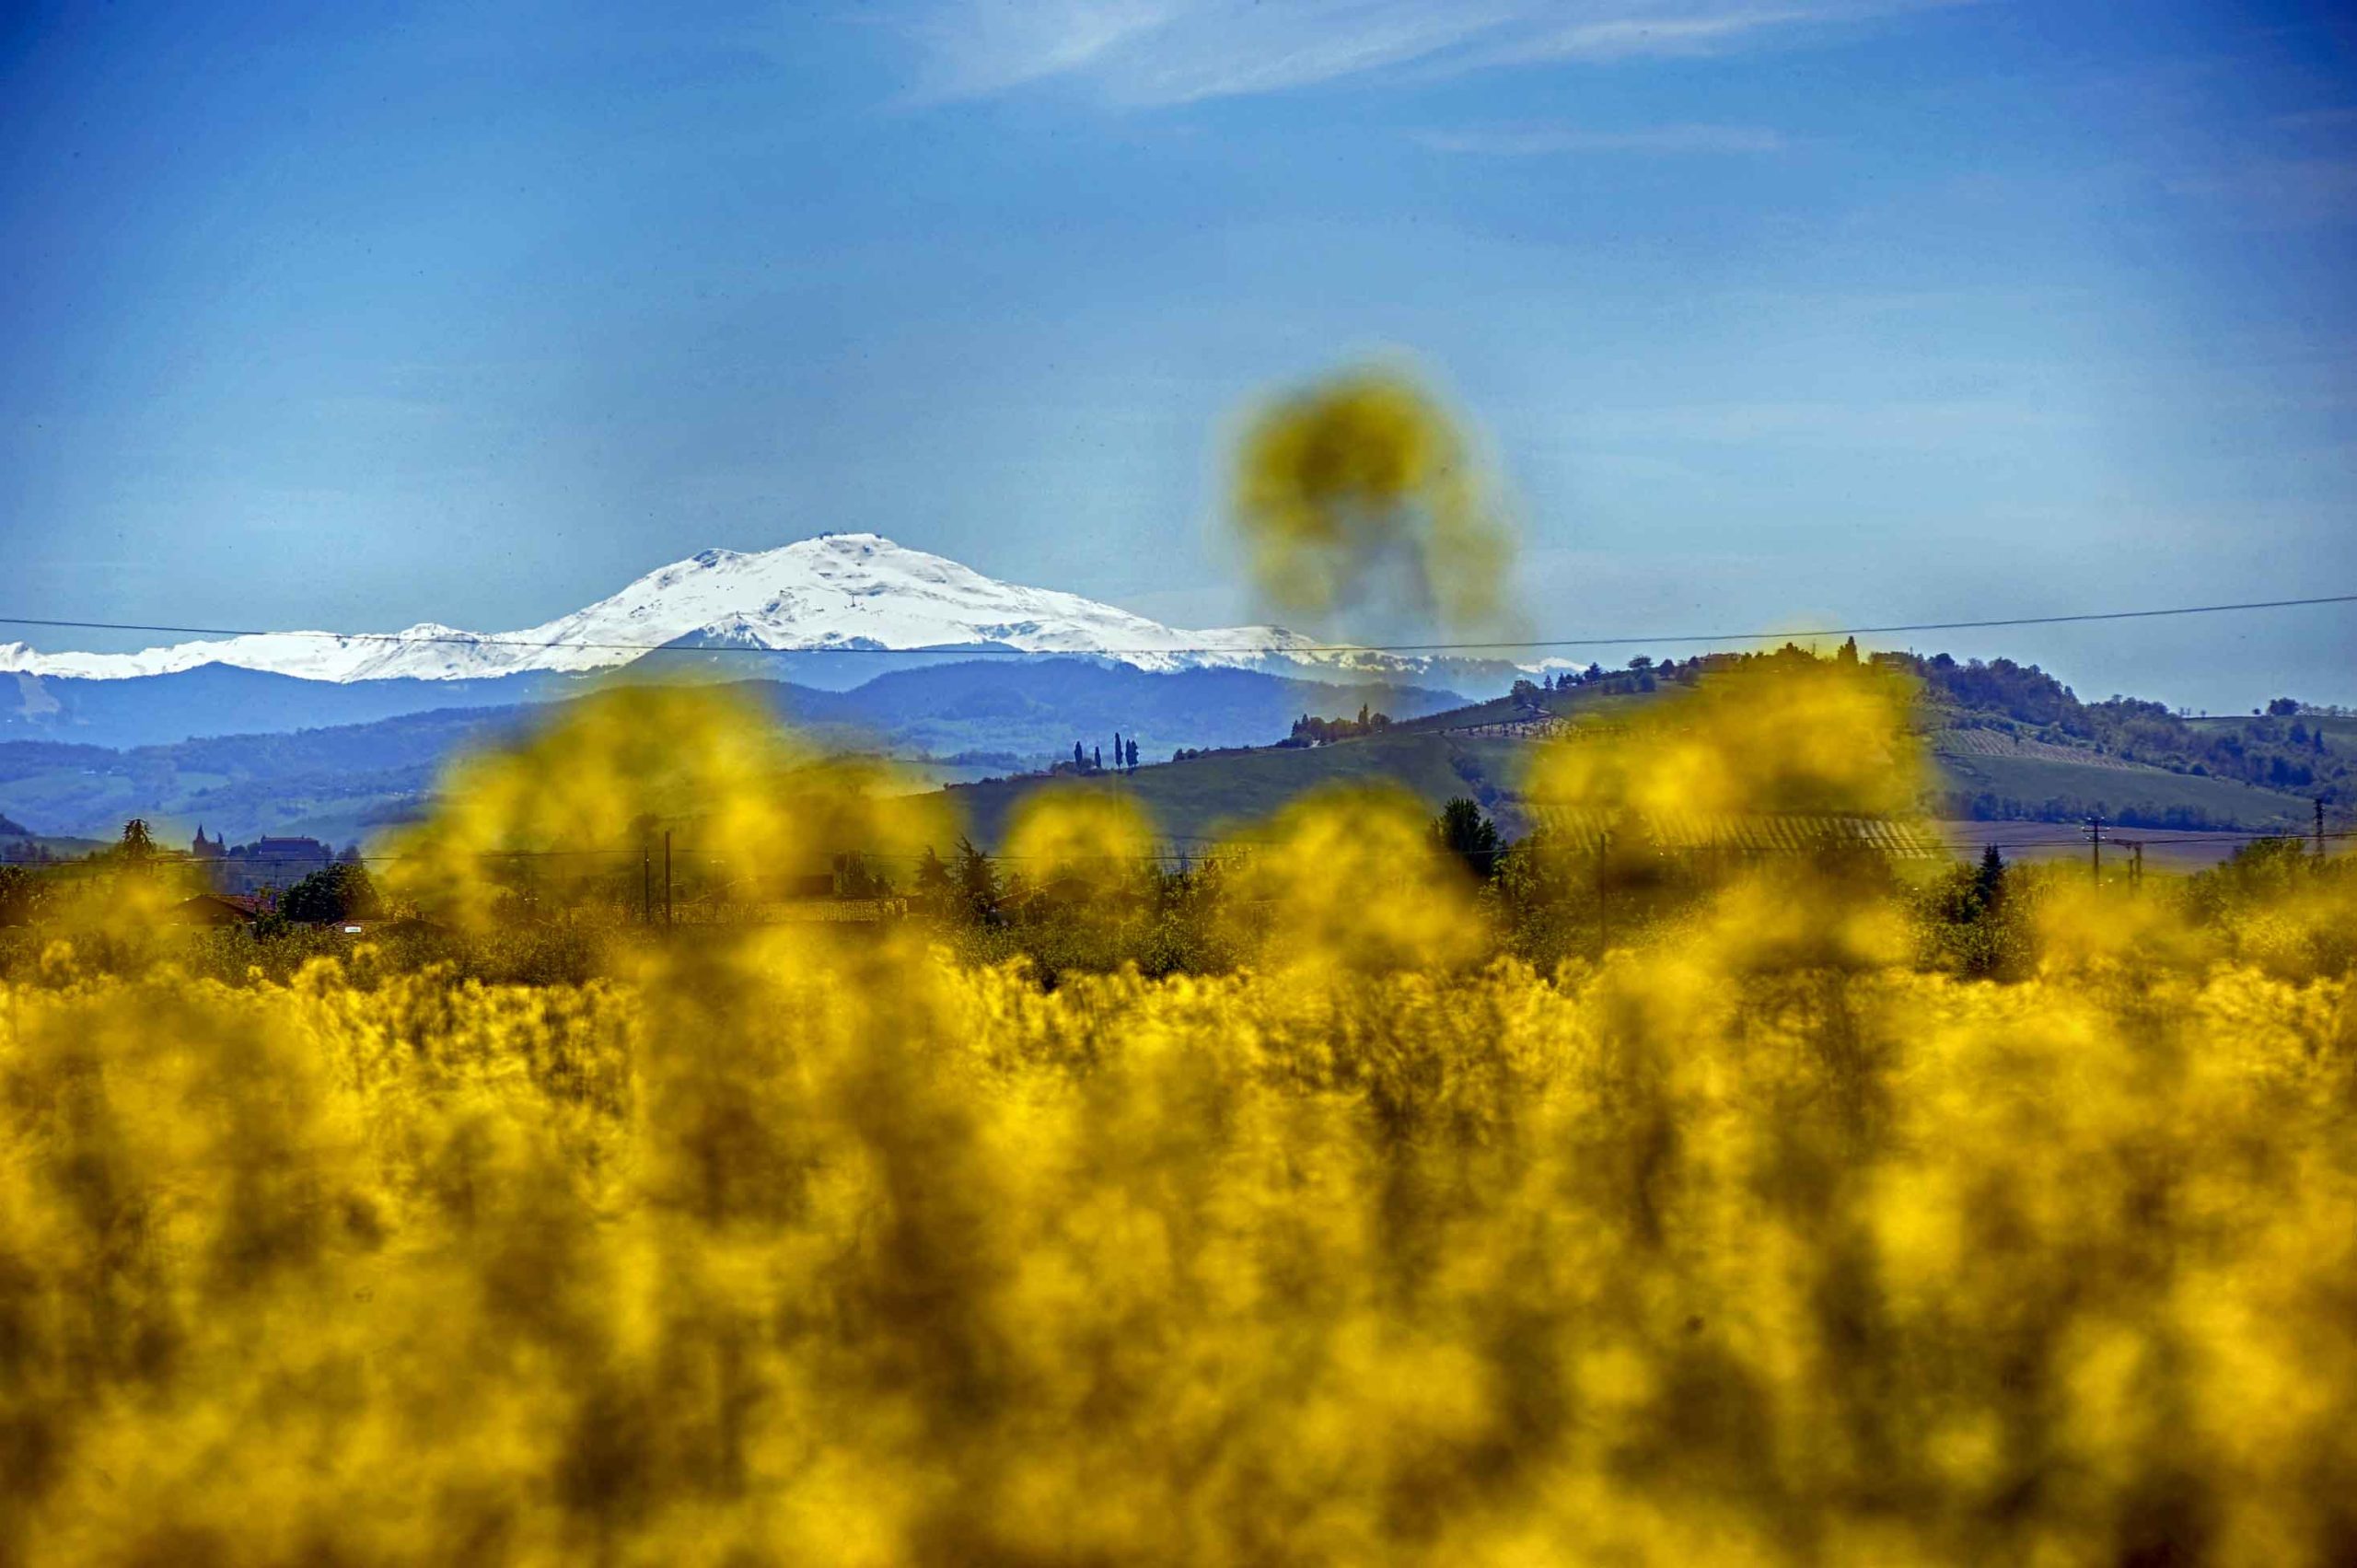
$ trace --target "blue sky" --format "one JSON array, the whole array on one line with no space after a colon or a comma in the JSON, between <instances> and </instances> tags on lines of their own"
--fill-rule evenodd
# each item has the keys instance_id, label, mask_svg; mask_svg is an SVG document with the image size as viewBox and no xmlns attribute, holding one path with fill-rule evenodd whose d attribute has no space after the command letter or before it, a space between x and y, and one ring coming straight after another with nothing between
<instances>
[{"instance_id":1,"label":"blue sky","mask_svg":"<svg viewBox=\"0 0 2357 1568\"><path fill-rule=\"evenodd\" d=\"M1976 618L2357 590L2357 35L2331 6L1859 0L954 0L900 6L608 7L479 2L458 6L11 7L0 26L0 575L7 613L249 626L523 625L708 545L756 550L828 528L872 528L1014 580L1074 589L1186 625L1252 616L1217 517L1221 443L1254 396L1365 357L1408 357L1486 434L1514 501L1528 621L1554 635ZM2205 707L2247 707L2274 692L2357 702L2357 612L2340 610L1925 640L2043 661L2091 697L2122 690ZM36 645L122 645L49 633Z\"/></svg>"}]
</instances>

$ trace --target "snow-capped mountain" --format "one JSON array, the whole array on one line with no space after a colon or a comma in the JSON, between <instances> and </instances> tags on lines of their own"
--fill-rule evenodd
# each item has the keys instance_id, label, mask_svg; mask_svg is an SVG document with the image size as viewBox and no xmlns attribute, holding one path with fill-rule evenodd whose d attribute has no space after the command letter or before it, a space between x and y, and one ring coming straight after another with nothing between
<instances>
[{"instance_id":1,"label":"snow-capped mountain","mask_svg":"<svg viewBox=\"0 0 2357 1568\"><path fill-rule=\"evenodd\" d=\"M710 550L643 576L607 599L542 625L489 635L426 622L400 633L360 636L296 633L261 633L152 648L133 654L37 653L22 643L0 645L0 673L104 679L160 675L218 665L339 683L385 679L470 680L526 672L581 672L632 663L659 646L807 650L844 647L904 650L996 646L1038 653L1109 654L1144 669L1282 664L1360 665L1358 657L1308 655L1309 639L1272 627L1178 630L1080 596L1002 583L953 562L869 533L828 534L761 552Z\"/></svg>"}]
</instances>

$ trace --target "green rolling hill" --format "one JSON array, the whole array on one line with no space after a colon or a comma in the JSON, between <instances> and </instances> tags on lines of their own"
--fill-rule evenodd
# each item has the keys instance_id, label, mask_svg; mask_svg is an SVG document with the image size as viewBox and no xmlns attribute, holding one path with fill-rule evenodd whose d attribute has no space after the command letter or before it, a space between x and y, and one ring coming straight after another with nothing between
<instances>
[{"instance_id":1,"label":"green rolling hill","mask_svg":"<svg viewBox=\"0 0 2357 1568\"><path fill-rule=\"evenodd\" d=\"M1304 749L1269 748L1209 754L1184 761L1143 767L1134 775L1105 775L1087 782L1134 796L1165 837L1181 847L1244 830L1309 790L1327 785L1390 782L1403 786L1435 812L1452 796L1474 797L1514 837L1530 825L1520 795L1520 772L1536 741L1428 727ZM2185 826L2304 830L2313 807L2307 798L2228 780L2183 776L2158 768L2032 754L2008 756L1945 750L1935 736L1933 750L1949 797L1932 806L1936 816L1967 818L1957 801L1983 793L2054 808L2026 812L2026 819L2072 821L2098 807L2110 819L2163 827L2174 814ZM995 848L1016 803L1035 790L1069 781L1027 776L952 786L946 791L978 845Z\"/></svg>"},{"instance_id":2,"label":"green rolling hill","mask_svg":"<svg viewBox=\"0 0 2357 1568\"><path fill-rule=\"evenodd\" d=\"M1183 847L1245 831L1306 792L1320 786L1384 784L1400 784L1434 810L1453 796L1475 797L1513 834L1526 826L1513 787L1527 743L1431 731L1383 735L1308 749L1273 747L1211 753L1183 761L1140 767L1134 774L1093 776L1086 783L1134 797L1164 837ZM1038 788L1074 782L1034 775L951 786L946 791L977 844L995 849L1016 804Z\"/></svg>"},{"instance_id":3,"label":"green rolling hill","mask_svg":"<svg viewBox=\"0 0 2357 1568\"><path fill-rule=\"evenodd\" d=\"M943 784L979 843L995 847L1016 802L1051 781L1034 768L1080 737L1137 732L1151 757L1206 745L1214 749L1099 780L1135 796L1170 842L1183 847L1248 829L1305 792L1324 784L1392 780L1435 811L1452 796L1473 797L1513 836L1528 830L1520 780L1535 742L1562 724L1611 724L1699 670L1619 671L1574 687L1470 703L1429 690L1317 687L1231 670L1156 676L1056 659L1021 668L956 666L888 675L848 693L770 685L746 688L819 746L902 756L920 786ZM2357 718L2313 714L2188 718L2126 698L2087 705L2035 667L1914 661L1926 695L1920 715L1941 780L1931 813L1950 820L2073 822L2094 809L2130 829L2306 830L2318 795L2345 816ZM457 709L281 735L248 735L121 750L51 741L0 742L0 811L37 833L110 841L128 816L148 817L165 842L184 842L199 822L238 842L265 830L370 843L426 808L448 759L529 726L544 709ZM1354 714L1363 702L1398 718L1381 732L1316 746L1276 746L1295 717Z\"/></svg>"},{"instance_id":4,"label":"green rolling hill","mask_svg":"<svg viewBox=\"0 0 2357 1568\"><path fill-rule=\"evenodd\" d=\"M2347 757L2357 752L2357 719L2303 716L2297 743L2289 719L2174 720L2152 703L2081 704L2049 677L1998 660L1993 697L1978 689L1983 667L1956 667L1957 676L1929 664L1922 723L1939 779L1930 815L1961 820L2074 822L2097 810L2112 822L2155 830L2306 830L2316 793L2348 792ZM1595 685L1496 699L1398 723L1383 733L1312 747L1267 747L1215 752L1091 781L1134 796L1170 842L1182 848L1245 830L1312 788L1386 780L1401 784L1434 811L1455 795L1477 799L1511 837L1528 830L1520 781L1531 749L1556 723L1605 723L1657 697L1656 687L1624 675ZM1029 775L949 787L977 844L995 847L1017 802L1056 780ZM2287 757L2309 775L2305 786L2284 788L2210 770L2232 766L2261 777L2285 775Z\"/></svg>"},{"instance_id":5,"label":"green rolling hill","mask_svg":"<svg viewBox=\"0 0 2357 1568\"><path fill-rule=\"evenodd\" d=\"M2313 808L2312 798L2232 779L2181 773L2153 766L2120 761L2091 749L2081 759L2067 756L2063 748L2001 753L1958 744L1969 732L1946 730L1933 736L1933 755L1949 791L1948 816L2073 821L2096 809L2113 820L2161 827L2305 830ZM2021 803L2019 813L1995 814L1971 809L1973 800L1992 798Z\"/></svg>"}]
</instances>

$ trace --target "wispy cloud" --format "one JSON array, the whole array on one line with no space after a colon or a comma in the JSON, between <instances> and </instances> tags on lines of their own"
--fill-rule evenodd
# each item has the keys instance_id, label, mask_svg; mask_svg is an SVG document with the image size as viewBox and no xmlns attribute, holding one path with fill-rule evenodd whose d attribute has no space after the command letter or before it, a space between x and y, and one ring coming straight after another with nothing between
<instances>
[{"instance_id":1,"label":"wispy cloud","mask_svg":"<svg viewBox=\"0 0 2357 1568\"><path fill-rule=\"evenodd\" d=\"M1422 131L1412 136L1418 144L1437 152L1489 157L1515 157L1599 153L1678 154L1768 154L1784 150L1790 144L1781 133L1769 128L1705 124L1676 124L1612 131L1557 125L1525 125Z\"/></svg>"},{"instance_id":2,"label":"wispy cloud","mask_svg":"<svg viewBox=\"0 0 2357 1568\"><path fill-rule=\"evenodd\" d=\"M943 98L979 97L1042 79L1096 69L1130 44L1167 28L1188 8L1183 0L1040 0L1034 5L978 2L942 4L908 27L909 32L927 56L925 96Z\"/></svg>"},{"instance_id":3,"label":"wispy cloud","mask_svg":"<svg viewBox=\"0 0 2357 1568\"><path fill-rule=\"evenodd\" d=\"M1117 104L1148 106L1264 93L1405 70L1443 75L1515 65L1716 52L1817 27L1968 0L934 0L906 29L923 55L917 97L933 100L984 97L1051 79L1077 80Z\"/></svg>"},{"instance_id":4,"label":"wispy cloud","mask_svg":"<svg viewBox=\"0 0 2357 1568\"><path fill-rule=\"evenodd\" d=\"M1773 6L1743 6L1653 9L1591 19L1569 20L1521 29L1469 52L1468 65L1514 64L1577 60L1608 60L1636 56L1703 52L1735 44L1764 31L1855 17L1869 6L1800 4Z\"/></svg>"},{"instance_id":5,"label":"wispy cloud","mask_svg":"<svg viewBox=\"0 0 2357 1568\"><path fill-rule=\"evenodd\" d=\"M2169 187L2177 193L2217 202L2261 227L2299 228L2344 225L2357 220L2357 159L2320 157L2257 157L2211 174L2177 180Z\"/></svg>"}]
</instances>

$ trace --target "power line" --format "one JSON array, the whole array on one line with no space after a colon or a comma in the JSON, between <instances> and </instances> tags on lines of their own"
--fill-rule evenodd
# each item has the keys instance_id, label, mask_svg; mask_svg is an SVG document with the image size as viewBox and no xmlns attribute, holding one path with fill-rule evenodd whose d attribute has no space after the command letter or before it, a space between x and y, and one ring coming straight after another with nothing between
<instances>
[{"instance_id":1,"label":"power line","mask_svg":"<svg viewBox=\"0 0 2357 1568\"><path fill-rule=\"evenodd\" d=\"M2107 842L2121 843L2131 842L2119 834L2136 834L2135 841L2149 845L2203 845L2223 848L2231 842L2246 843L2267 839L2284 838L2305 843L2317 837L2332 840L2357 838L2357 831L2328 830L2320 835L2293 826L2272 830L2206 830L2185 833L2155 833L2107 820L2104 826ZM2073 837L2003 840L1970 835L1926 841L1958 852L1994 846L2002 852L2033 848L2084 849L2088 842L2083 833Z\"/></svg>"},{"instance_id":2,"label":"power line","mask_svg":"<svg viewBox=\"0 0 2357 1568\"><path fill-rule=\"evenodd\" d=\"M409 645L447 645L479 648L785 656L809 654L897 655L946 652L963 656L1116 656L1385 653L1455 653L1668 644L1687 645L1745 644L1819 638L2085 623L2357 603L2357 593L2326 596L2150 609L1840 627L1811 627L1771 631L1638 634L1406 644L1307 643L1235 645L1152 646L1028 650L1003 646L895 648L853 645L782 647L740 645L710 646L562 639L536 640L461 634L282 631L0 616L0 624L53 629L168 634L204 638L292 637Z\"/></svg>"}]
</instances>

